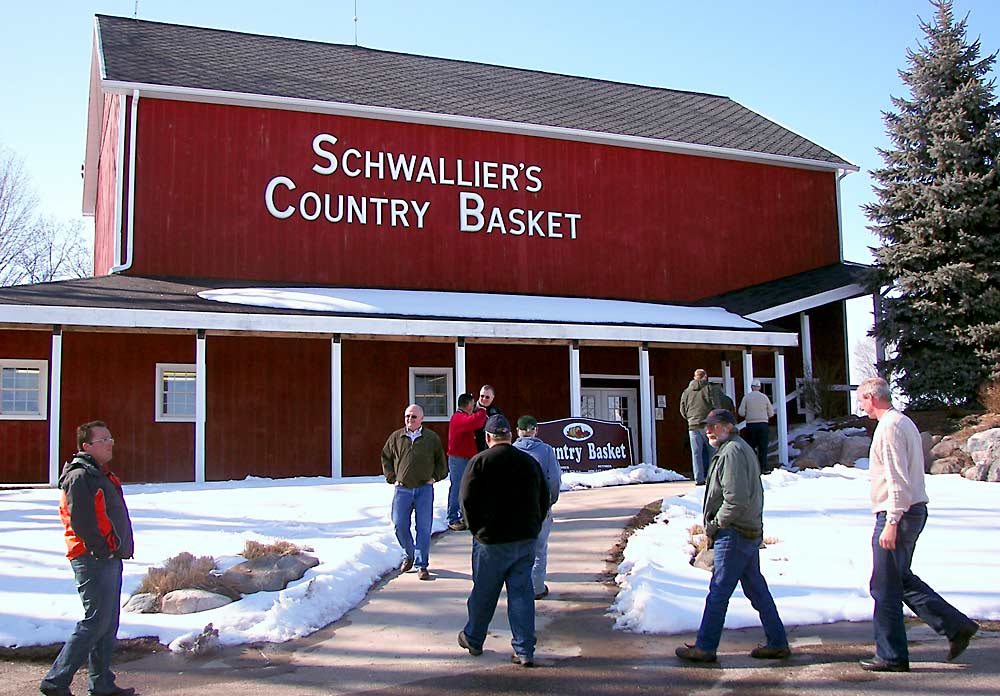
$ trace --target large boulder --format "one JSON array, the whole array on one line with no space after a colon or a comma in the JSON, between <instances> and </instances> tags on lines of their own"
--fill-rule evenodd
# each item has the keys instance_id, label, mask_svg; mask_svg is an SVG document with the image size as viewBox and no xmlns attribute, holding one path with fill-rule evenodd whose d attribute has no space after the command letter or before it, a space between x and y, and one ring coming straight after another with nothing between
<instances>
[{"instance_id":1,"label":"large boulder","mask_svg":"<svg viewBox=\"0 0 1000 696\"><path fill-rule=\"evenodd\" d=\"M966 449L973 461L978 465L991 465L996 462L1000 462L1000 428L993 428L972 435L968 438Z\"/></svg>"},{"instance_id":2,"label":"large boulder","mask_svg":"<svg viewBox=\"0 0 1000 696\"><path fill-rule=\"evenodd\" d=\"M853 467L856 460L870 457L869 456L872 438L865 435L860 436L852 436L846 437L842 444L841 450L838 461L842 464Z\"/></svg>"},{"instance_id":3,"label":"large boulder","mask_svg":"<svg viewBox=\"0 0 1000 696\"><path fill-rule=\"evenodd\" d=\"M941 438L930 433L921 431L920 434L924 458L925 471L929 471L929 467L934 458L931 453L933 448Z\"/></svg>"},{"instance_id":4,"label":"large boulder","mask_svg":"<svg viewBox=\"0 0 1000 696\"><path fill-rule=\"evenodd\" d=\"M168 614L187 614L205 611L223 606L232 602L231 598L204 590L196 589L180 589L169 592L162 597L161 612Z\"/></svg>"},{"instance_id":5,"label":"large boulder","mask_svg":"<svg viewBox=\"0 0 1000 696\"><path fill-rule=\"evenodd\" d=\"M301 578L307 570L319 564L318 559L307 554L294 554L290 555L266 554L231 567L223 573L222 580L226 585L235 589L244 594L250 594L262 591L278 591L284 589L289 583Z\"/></svg>"},{"instance_id":6,"label":"large boulder","mask_svg":"<svg viewBox=\"0 0 1000 696\"><path fill-rule=\"evenodd\" d=\"M803 450L794 463L799 469L812 468L823 468L832 466L841 460L841 451L847 436L840 432L818 431L812 435L812 442L804 446Z\"/></svg>"},{"instance_id":7,"label":"large boulder","mask_svg":"<svg viewBox=\"0 0 1000 696\"><path fill-rule=\"evenodd\" d=\"M123 608L124 611L132 613L157 613L157 595L153 593L139 593L130 597Z\"/></svg>"},{"instance_id":8,"label":"large boulder","mask_svg":"<svg viewBox=\"0 0 1000 696\"><path fill-rule=\"evenodd\" d=\"M985 481L988 477L990 468L989 465L974 465L969 467L962 472L962 476L968 480L977 481Z\"/></svg>"},{"instance_id":9,"label":"large boulder","mask_svg":"<svg viewBox=\"0 0 1000 696\"><path fill-rule=\"evenodd\" d=\"M931 456L933 460L954 456L959 451L963 451L961 442L950 436L946 436L931 448Z\"/></svg>"},{"instance_id":10,"label":"large boulder","mask_svg":"<svg viewBox=\"0 0 1000 696\"><path fill-rule=\"evenodd\" d=\"M950 456L934 460L929 467L929 474L961 474L965 469L969 468L971 461L965 453L961 453L961 455Z\"/></svg>"},{"instance_id":11,"label":"large boulder","mask_svg":"<svg viewBox=\"0 0 1000 696\"><path fill-rule=\"evenodd\" d=\"M1000 482L1000 462L991 465L989 471L987 475L986 481L993 482Z\"/></svg>"}]
</instances>

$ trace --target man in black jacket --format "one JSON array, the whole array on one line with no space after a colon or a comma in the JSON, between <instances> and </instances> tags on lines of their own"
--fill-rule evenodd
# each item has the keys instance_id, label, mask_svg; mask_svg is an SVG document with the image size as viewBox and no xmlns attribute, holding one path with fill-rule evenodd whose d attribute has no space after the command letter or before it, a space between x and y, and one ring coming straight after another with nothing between
<instances>
[{"instance_id":1,"label":"man in black jacket","mask_svg":"<svg viewBox=\"0 0 1000 696\"><path fill-rule=\"evenodd\" d=\"M122 559L132 558L134 550L132 526L119 479L107 467L112 458L114 439L103 421L92 421L77 428L78 453L65 465L59 481L62 493L59 511L64 527L69 557L85 614L67 641L40 685L40 691L49 696L71 696L70 686L75 673L84 663L88 663L89 693L96 696L132 696L136 690L117 686L110 664L119 624L122 577Z\"/></svg>"},{"instance_id":2,"label":"man in black jacket","mask_svg":"<svg viewBox=\"0 0 1000 696\"><path fill-rule=\"evenodd\" d=\"M464 519L473 535L472 562L473 587L467 602L469 620L458 636L458 644L474 655L480 655L502 586L506 585L509 623L512 631L513 662L529 667L534 664L535 630L534 593L531 576L537 538L550 505L549 494L542 471L534 458L511 445L511 425L503 415L493 415L487 421L485 427L488 449L470 459L461 483L460 496Z\"/></svg>"}]
</instances>

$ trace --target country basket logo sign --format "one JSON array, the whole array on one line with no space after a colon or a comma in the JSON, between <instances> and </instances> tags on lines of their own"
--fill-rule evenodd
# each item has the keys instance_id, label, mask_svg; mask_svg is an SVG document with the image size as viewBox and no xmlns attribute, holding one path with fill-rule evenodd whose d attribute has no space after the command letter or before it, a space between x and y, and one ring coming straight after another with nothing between
<instances>
[{"instance_id":1,"label":"country basket logo sign","mask_svg":"<svg viewBox=\"0 0 1000 696\"><path fill-rule=\"evenodd\" d=\"M591 438L594 433L593 429L587 424L582 422L574 422L566 425L563 429L563 433L565 437L573 441L582 442Z\"/></svg>"}]
</instances>

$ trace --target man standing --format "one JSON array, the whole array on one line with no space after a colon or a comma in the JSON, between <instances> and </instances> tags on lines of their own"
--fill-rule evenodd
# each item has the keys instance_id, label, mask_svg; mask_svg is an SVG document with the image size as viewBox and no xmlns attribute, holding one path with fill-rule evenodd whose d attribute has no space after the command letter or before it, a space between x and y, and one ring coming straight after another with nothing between
<instances>
[{"instance_id":1,"label":"man standing","mask_svg":"<svg viewBox=\"0 0 1000 696\"><path fill-rule=\"evenodd\" d=\"M760 571L759 550L762 540L763 489L755 453L737 434L735 417L729 410L717 409L710 412L706 420L706 429L711 446L717 448L709 469L703 509L705 534L714 550L714 568L695 645L679 646L674 653L681 659L693 662L714 662L731 596L739 581L745 595L760 615L767 642L751 651L751 657L761 659L782 659L790 655L786 632L766 582Z\"/></svg>"},{"instance_id":2,"label":"man standing","mask_svg":"<svg viewBox=\"0 0 1000 696\"><path fill-rule=\"evenodd\" d=\"M458 644L474 656L481 655L489 626L502 588L506 584L509 625L512 633L513 661L526 667L533 666L536 640L534 605L531 571L535 556L535 543L549 507L549 494L540 468L534 458L511 446L511 426L502 414L488 418L485 428L489 448L471 459L463 477L460 494L464 518L473 535L472 560L473 588L467 601L468 621L458 636Z\"/></svg>"},{"instance_id":3,"label":"man standing","mask_svg":"<svg viewBox=\"0 0 1000 696\"><path fill-rule=\"evenodd\" d=\"M556 457L555 449L537 437L537 419L529 415L523 415L518 420L517 425L518 439L513 443L514 447L532 456L540 466L548 489L550 508L546 515L537 539L534 563L532 569L532 581L535 600L541 600L549 594L549 589L545 583L547 567L547 543L553 524L552 507L558 501L561 485L561 468Z\"/></svg>"},{"instance_id":4,"label":"man standing","mask_svg":"<svg viewBox=\"0 0 1000 696\"><path fill-rule=\"evenodd\" d=\"M448 447L447 452L449 487L447 514L448 528L459 532L468 528L461 517L459 495L461 480L469 459L478 453L474 432L484 427L487 417L487 410L476 407L476 399L471 393L460 394L457 404L457 410L450 420L448 434Z\"/></svg>"},{"instance_id":5,"label":"man standing","mask_svg":"<svg viewBox=\"0 0 1000 696\"><path fill-rule=\"evenodd\" d=\"M485 409L487 417L495 415L503 415L501 410L495 404L495 389L490 385L486 384L481 387L477 404L477 408ZM475 438L478 452L485 451L488 447L484 430L481 426L475 432Z\"/></svg>"},{"instance_id":6,"label":"man standing","mask_svg":"<svg viewBox=\"0 0 1000 696\"><path fill-rule=\"evenodd\" d=\"M873 658L860 661L863 670L881 672L909 672L908 647L902 608L903 603L940 635L946 635L949 640L948 661L954 660L965 650L979 626L946 601L911 571L910 567L918 538L927 520L927 496L925 491L923 449L919 432L913 421L893 408L888 384L883 378L871 378L862 383L858 391L859 406L869 417L878 421L872 440L869 465L872 510L877 515L872 539L873 565L870 589L874 602L873 623L876 653Z\"/></svg>"},{"instance_id":7,"label":"man standing","mask_svg":"<svg viewBox=\"0 0 1000 696\"><path fill-rule=\"evenodd\" d=\"M404 427L392 433L386 441L381 454L382 467L387 482L394 485L391 518L395 528L396 538L406 555L400 566L400 572L406 572L416 565L419 580L429 580L428 562L433 514L433 484L447 475L444 450L437 433L422 430L423 410L419 405L411 404L404 411ZM411 531L411 523L415 513L416 542Z\"/></svg>"},{"instance_id":8,"label":"man standing","mask_svg":"<svg viewBox=\"0 0 1000 696\"><path fill-rule=\"evenodd\" d=\"M64 526L69 558L85 613L40 684L40 691L49 696L71 696L70 686L75 672L87 662L89 693L99 696L131 696L136 690L117 686L110 665L119 624L123 560L133 558L134 546L132 528L120 481L108 468L113 453L114 439L103 421L92 421L77 428L78 453L64 467L59 482L62 493L59 511Z\"/></svg>"},{"instance_id":9,"label":"man standing","mask_svg":"<svg viewBox=\"0 0 1000 696\"><path fill-rule=\"evenodd\" d=\"M681 395L679 409L681 416L687 421L692 459L693 475L697 485L704 485L707 469L712 456L712 451L704 430L705 418L714 407L713 396L706 371L698 368L694 373L693 378Z\"/></svg>"},{"instance_id":10,"label":"man standing","mask_svg":"<svg viewBox=\"0 0 1000 696\"><path fill-rule=\"evenodd\" d=\"M774 409L769 399L761 390L761 381L754 379L751 385L751 392L746 395L739 406L738 414L746 419L746 425L744 431L744 437L746 441L755 451L760 465L760 471L765 474L770 472L767 462L767 453L769 442L769 419L774 416Z\"/></svg>"}]
</instances>

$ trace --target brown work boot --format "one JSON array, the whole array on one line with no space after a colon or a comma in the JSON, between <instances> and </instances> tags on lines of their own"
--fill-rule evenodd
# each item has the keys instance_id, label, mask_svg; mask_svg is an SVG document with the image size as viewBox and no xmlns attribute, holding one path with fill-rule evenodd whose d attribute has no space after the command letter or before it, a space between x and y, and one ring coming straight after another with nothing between
<instances>
[{"instance_id":1,"label":"brown work boot","mask_svg":"<svg viewBox=\"0 0 1000 696\"><path fill-rule=\"evenodd\" d=\"M677 657L688 662L703 663L708 663L715 662L717 658L716 654L704 650L694 645L686 644L675 649L675 653Z\"/></svg>"}]
</instances>

